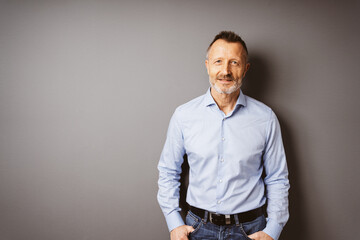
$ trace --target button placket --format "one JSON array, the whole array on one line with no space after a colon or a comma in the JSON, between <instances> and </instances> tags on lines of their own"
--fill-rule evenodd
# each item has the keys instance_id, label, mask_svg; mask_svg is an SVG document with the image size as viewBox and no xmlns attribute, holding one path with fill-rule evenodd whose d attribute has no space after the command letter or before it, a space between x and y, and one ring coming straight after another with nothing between
<instances>
[{"instance_id":1,"label":"button placket","mask_svg":"<svg viewBox=\"0 0 360 240\"><path fill-rule=\"evenodd\" d=\"M224 169L223 171L224 165L223 166L224 160L224 156L223 158L224 152L224 141L226 140L224 136L224 123L226 118L223 117L221 120L220 137L219 157L219 162L220 164L218 165L217 178L218 179L217 186L217 210L220 211L221 211L221 207L220 206L222 203L224 195L223 177Z\"/></svg>"}]
</instances>

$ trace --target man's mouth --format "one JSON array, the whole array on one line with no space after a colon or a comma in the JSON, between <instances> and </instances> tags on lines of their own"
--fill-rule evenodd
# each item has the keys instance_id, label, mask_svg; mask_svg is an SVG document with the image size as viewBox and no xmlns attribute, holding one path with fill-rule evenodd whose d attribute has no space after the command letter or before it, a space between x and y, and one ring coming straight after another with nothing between
<instances>
[{"instance_id":1,"label":"man's mouth","mask_svg":"<svg viewBox=\"0 0 360 240\"><path fill-rule=\"evenodd\" d=\"M217 76L217 80L227 82L225 81L229 82L234 80L233 76L230 74L226 75L219 75Z\"/></svg>"},{"instance_id":2,"label":"man's mouth","mask_svg":"<svg viewBox=\"0 0 360 240\"><path fill-rule=\"evenodd\" d=\"M230 81L228 82L233 81L233 79L225 78L219 78L216 80L223 81Z\"/></svg>"}]
</instances>

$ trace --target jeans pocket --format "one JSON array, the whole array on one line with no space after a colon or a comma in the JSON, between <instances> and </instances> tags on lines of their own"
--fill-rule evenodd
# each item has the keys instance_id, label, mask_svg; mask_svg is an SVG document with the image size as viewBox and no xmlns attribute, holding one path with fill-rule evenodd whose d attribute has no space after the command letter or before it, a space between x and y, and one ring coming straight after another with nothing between
<instances>
[{"instance_id":1,"label":"jeans pocket","mask_svg":"<svg viewBox=\"0 0 360 240\"><path fill-rule=\"evenodd\" d=\"M202 219L195 215L190 211L187 213L186 220L186 225L192 226L194 229L195 230L191 233L189 234L193 234L192 235L196 233L200 228L203 224Z\"/></svg>"},{"instance_id":2,"label":"jeans pocket","mask_svg":"<svg viewBox=\"0 0 360 240\"><path fill-rule=\"evenodd\" d=\"M243 234L248 240L253 240L247 236L250 235L256 232L260 231L264 229L266 225L266 220L264 216L261 216L252 221L240 224L240 229Z\"/></svg>"},{"instance_id":3,"label":"jeans pocket","mask_svg":"<svg viewBox=\"0 0 360 240\"><path fill-rule=\"evenodd\" d=\"M249 238L247 234L244 230L242 226L240 224L240 229L243 235L249 240L254 240L250 238Z\"/></svg>"}]
</instances>

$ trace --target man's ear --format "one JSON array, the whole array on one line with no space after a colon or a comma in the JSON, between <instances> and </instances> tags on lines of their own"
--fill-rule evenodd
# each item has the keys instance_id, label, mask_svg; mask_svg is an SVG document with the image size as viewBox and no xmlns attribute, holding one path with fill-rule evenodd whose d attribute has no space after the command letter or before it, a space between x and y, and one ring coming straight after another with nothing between
<instances>
[{"instance_id":1,"label":"man's ear","mask_svg":"<svg viewBox=\"0 0 360 240\"><path fill-rule=\"evenodd\" d=\"M209 64L207 59L205 60L205 64L207 71L208 75L209 73L209 69L208 64Z\"/></svg>"},{"instance_id":2,"label":"man's ear","mask_svg":"<svg viewBox=\"0 0 360 240\"><path fill-rule=\"evenodd\" d=\"M244 78L246 74L250 67L250 63L246 63L244 74Z\"/></svg>"}]
</instances>

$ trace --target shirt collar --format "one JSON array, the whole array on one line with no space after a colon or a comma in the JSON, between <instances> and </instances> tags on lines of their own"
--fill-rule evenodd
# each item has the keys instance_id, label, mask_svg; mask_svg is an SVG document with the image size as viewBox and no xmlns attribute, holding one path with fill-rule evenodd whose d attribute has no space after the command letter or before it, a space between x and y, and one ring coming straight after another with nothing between
<instances>
[{"instance_id":1,"label":"shirt collar","mask_svg":"<svg viewBox=\"0 0 360 240\"><path fill-rule=\"evenodd\" d=\"M213 105L216 104L216 103L212 96L210 90L212 89L210 88L209 88L206 93L204 97L204 105L207 106ZM236 107L238 105L246 106L246 101L245 96L241 90L240 89L240 93L236 103Z\"/></svg>"}]
</instances>

